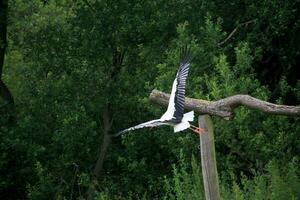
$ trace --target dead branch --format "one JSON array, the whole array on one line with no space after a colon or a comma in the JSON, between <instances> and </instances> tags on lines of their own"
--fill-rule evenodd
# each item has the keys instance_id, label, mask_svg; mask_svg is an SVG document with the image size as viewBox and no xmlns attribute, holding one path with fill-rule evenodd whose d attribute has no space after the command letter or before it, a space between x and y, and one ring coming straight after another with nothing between
<instances>
[{"instance_id":1,"label":"dead branch","mask_svg":"<svg viewBox=\"0 0 300 200\"><path fill-rule=\"evenodd\" d=\"M251 23L255 22L257 20L255 19L242 23L238 24L233 30L223 41L218 43L218 46L220 46L227 42L229 39L233 37L233 36L241 26L247 26Z\"/></svg>"},{"instance_id":2,"label":"dead branch","mask_svg":"<svg viewBox=\"0 0 300 200\"><path fill-rule=\"evenodd\" d=\"M279 105L260 100L255 98L248 95L235 95L216 101L208 101L199 99L189 98L185 98L185 110L193 110L199 114L206 114L218 116L228 120L234 118L234 109L239 106L245 106L252 109L258 110L265 113L271 114L293 116L300 116L300 106L295 106ZM168 105L169 97L170 95L155 89L151 92L150 97L151 101L160 105L166 106Z\"/></svg>"}]
</instances>

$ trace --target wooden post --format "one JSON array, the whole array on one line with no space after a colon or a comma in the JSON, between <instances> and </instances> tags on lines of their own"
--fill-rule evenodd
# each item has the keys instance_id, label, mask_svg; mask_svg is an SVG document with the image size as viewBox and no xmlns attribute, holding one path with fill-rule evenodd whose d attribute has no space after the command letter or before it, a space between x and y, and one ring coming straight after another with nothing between
<instances>
[{"instance_id":1,"label":"wooden post","mask_svg":"<svg viewBox=\"0 0 300 200\"><path fill-rule=\"evenodd\" d=\"M215 101L210 101L199 99L185 98L185 110L193 110L197 113L202 114L199 118L199 126L205 129L205 133L200 136L201 156L201 162L203 175L204 185L206 200L218 200L220 199L217 169L216 164L215 151L213 129L213 125L209 115L202 115L207 114L221 117L226 120L233 119L234 115L234 109L240 106L244 106L253 109L266 113L271 114L291 116L300 116L300 106L293 106L281 105L275 104L257 99L248 95L234 95ZM150 95L150 100L153 102L163 106L168 106L170 94L165 93L154 89Z\"/></svg>"},{"instance_id":2,"label":"wooden post","mask_svg":"<svg viewBox=\"0 0 300 200\"><path fill-rule=\"evenodd\" d=\"M218 176L216 163L215 148L214 141L213 124L210 116L208 115L201 115L198 119L199 127L203 128L205 132L200 135L201 160L202 171L203 177L204 187L206 200L220 200L219 185Z\"/></svg>"}]
</instances>

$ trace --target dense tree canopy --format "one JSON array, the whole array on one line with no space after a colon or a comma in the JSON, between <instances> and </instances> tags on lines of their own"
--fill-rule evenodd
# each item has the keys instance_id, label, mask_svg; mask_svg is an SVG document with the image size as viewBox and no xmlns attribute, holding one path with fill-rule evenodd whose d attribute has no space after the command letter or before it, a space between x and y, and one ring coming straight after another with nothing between
<instances>
[{"instance_id":1,"label":"dense tree canopy","mask_svg":"<svg viewBox=\"0 0 300 200\"><path fill-rule=\"evenodd\" d=\"M0 6L0 72L0 124L0 199L135 199L204 199L199 170L198 138L188 131L173 134L169 127L150 130L139 130L125 136L104 141L105 136L139 123L156 118L162 114L163 108L151 104L148 97L152 89L156 88L169 93L177 69L181 46L190 45L194 56L187 83L186 96L210 100L217 100L234 94L248 94L266 101L290 105L300 105L300 74L298 70L300 59L300 1L261 0L224 2L219 0L203 1L182 0L178 1L76 0L2 0ZM217 161L224 199L283 199L287 193L289 198L300 199L299 189L300 117L273 116L239 107L234 120L228 121L214 117ZM95 167L100 159L103 163L97 171Z\"/></svg>"}]
</instances>

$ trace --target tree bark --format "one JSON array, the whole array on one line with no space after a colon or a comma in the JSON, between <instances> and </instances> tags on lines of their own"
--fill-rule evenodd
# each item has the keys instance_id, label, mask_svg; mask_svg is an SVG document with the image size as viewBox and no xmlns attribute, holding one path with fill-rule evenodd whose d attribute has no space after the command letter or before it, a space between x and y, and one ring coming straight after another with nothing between
<instances>
[{"instance_id":1,"label":"tree bark","mask_svg":"<svg viewBox=\"0 0 300 200\"><path fill-rule=\"evenodd\" d=\"M234 109L237 107L242 105L252 109L258 110L265 113L271 114L293 116L300 116L300 106L295 106L279 105L260 100L255 98L248 95L235 95L216 101L209 101L198 99L189 98L185 98L185 109L189 110L193 110L199 114L206 114L218 116L228 120L234 118ZM157 90L153 90L150 95L150 99L151 101L160 105L167 106L169 99L170 95L163 92Z\"/></svg>"},{"instance_id":2,"label":"tree bark","mask_svg":"<svg viewBox=\"0 0 300 200\"><path fill-rule=\"evenodd\" d=\"M108 148L111 143L111 137L109 133L110 130L112 125L111 111L109 102L108 102L104 108L102 116L103 116L103 138L101 148L97 162L93 171L93 175L97 178L99 177L101 172L102 172L104 161L105 156ZM115 50L112 59L112 68L109 76L112 81L117 76L121 69L124 58L124 52L122 51Z\"/></svg>"},{"instance_id":3,"label":"tree bark","mask_svg":"<svg viewBox=\"0 0 300 200\"><path fill-rule=\"evenodd\" d=\"M111 137L109 133L112 125L112 120L109 114L110 112L109 104L107 104L104 109L103 112L102 118L103 120L103 138L98 158L96 164L92 173L92 181L87 193L87 199L90 200L94 199L95 191L96 191L96 187L98 183L98 178L100 177L103 170L103 167L106 154L109 147L111 143Z\"/></svg>"},{"instance_id":4,"label":"tree bark","mask_svg":"<svg viewBox=\"0 0 300 200\"><path fill-rule=\"evenodd\" d=\"M7 43L7 16L8 4L7 0L0 0L0 79L2 76L4 61L5 54Z\"/></svg>"},{"instance_id":5,"label":"tree bark","mask_svg":"<svg viewBox=\"0 0 300 200\"><path fill-rule=\"evenodd\" d=\"M109 115L109 105L108 105L104 108L103 117L103 138L99 155L95 167L93 171L93 175L97 178L99 178L103 168L104 159L108 148L111 143L111 137L109 133L112 123L112 122Z\"/></svg>"},{"instance_id":6,"label":"tree bark","mask_svg":"<svg viewBox=\"0 0 300 200\"><path fill-rule=\"evenodd\" d=\"M102 115L103 123L103 138L98 158L96 164L92 173L92 183L87 193L87 194L89 200L93 199L96 190L96 186L98 182L98 178L100 177L103 170L104 160L110 145L111 145L111 136L109 133L113 122L110 105L109 103L106 103L106 107L105 105ZM109 80L113 83L115 79L118 75L120 71L123 66L124 57L125 53L124 51L115 50L112 57L112 65L111 70L108 74Z\"/></svg>"}]
</instances>

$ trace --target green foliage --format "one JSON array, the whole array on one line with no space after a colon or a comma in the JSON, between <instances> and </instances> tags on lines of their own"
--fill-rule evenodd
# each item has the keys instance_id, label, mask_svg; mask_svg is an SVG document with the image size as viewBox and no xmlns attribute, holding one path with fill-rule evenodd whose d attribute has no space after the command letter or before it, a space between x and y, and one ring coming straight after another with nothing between
<instances>
[{"instance_id":1,"label":"green foliage","mask_svg":"<svg viewBox=\"0 0 300 200\"><path fill-rule=\"evenodd\" d=\"M297 68L299 64L299 3L290 0L285 2L274 0L243 2L235 1L225 4L215 1L196 3L190 0L174 1L136 1L34 0L30 1L10 0L9 4L8 47L6 52L3 79L15 97L17 118L15 123L8 123L4 114L0 116L0 197L6 199L86 199L90 185L95 183L91 174L96 162L104 132L103 114L108 105L110 109L109 117L113 119L110 133L160 116L165 109L151 104L147 97L154 87L169 93L178 67L178 62L181 46L190 45L194 56L187 82L186 96L214 101L234 94L248 94L258 98L276 103L298 105L300 101L300 83ZM295 117L277 116L268 115L242 107L238 109L232 122L214 117L217 162L223 199L299 199L299 185L300 119ZM191 154L198 155L198 138L186 131L174 135L168 126L152 130L141 130L113 140L105 158L104 168L100 178L95 181L96 199L204 199L202 180L197 158L190 159ZM125 52L123 65L118 69L113 65L113 58L116 52ZM238 26L232 37L223 43L226 37ZM8 108L1 107L1 113L6 113ZM238 25L250 20L254 20L247 25Z\"/></svg>"},{"instance_id":2,"label":"green foliage","mask_svg":"<svg viewBox=\"0 0 300 200\"><path fill-rule=\"evenodd\" d=\"M266 167L266 170L264 174L257 173L250 179L243 175L239 181L233 179L232 184L228 184L222 180L220 185L221 191L221 198L225 200L261 200L298 199L300 198L299 190L300 178L296 171L299 167L295 161L290 162L285 166L280 166L276 161L270 161ZM182 158L179 166L173 166L173 174L170 178L165 180L165 185L166 195L163 199L204 199L204 193L202 183L202 176L199 170L200 166L193 156L192 159L191 164ZM193 169L188 169L191 165Z\"/></svg>"},{"instance_id":3,"label":"green foliage","mask_svg":"<svg viewBox=\"0 0 300 200\"><path fill-rule=\"evenodd\" d=\"M178 166L174 165L173 166L173 177L169 179L165 178L165 190L166 190L165 194L164 199L176 199L180 200L189 199L204 199L203 187L202 180L202 173L200 172L200 168L194 156L192 156L191 163L189 164L183 157L183 156L181 151L180 158L180 162Z\"/></svg>"}]
</instances>

